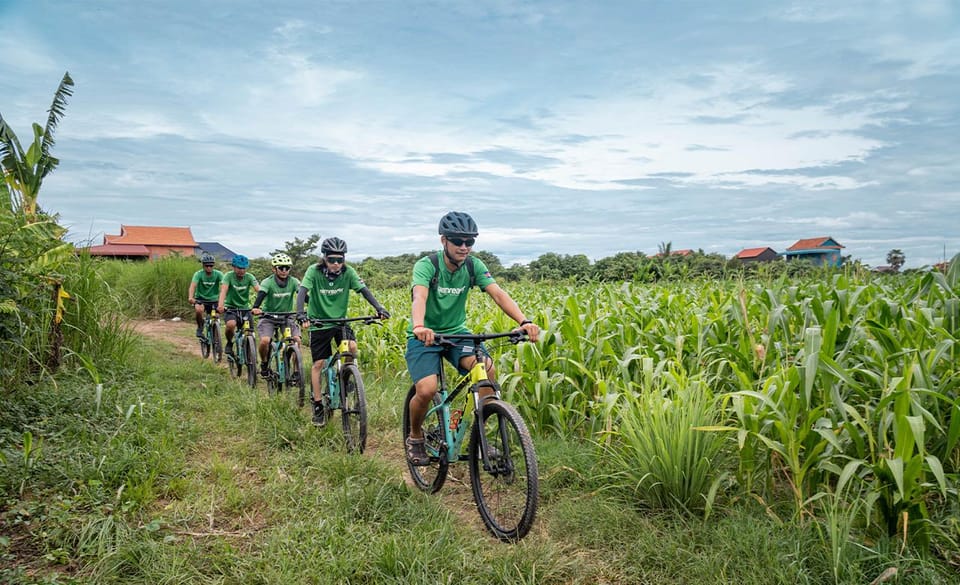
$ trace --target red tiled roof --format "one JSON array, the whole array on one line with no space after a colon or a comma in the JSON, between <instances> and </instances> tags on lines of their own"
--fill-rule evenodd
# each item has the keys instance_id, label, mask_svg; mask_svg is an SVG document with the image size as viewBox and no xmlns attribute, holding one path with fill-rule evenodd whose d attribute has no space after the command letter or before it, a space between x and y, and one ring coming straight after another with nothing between
<instances>
[{"instance_id":1,"label":"red tiled roof","mask_svg":"<svg viewBox=\"0 0 960 585\"><path fill-rule=\"evenodd\" d=\"M133 244L179 246L195 247L197 244L193 237L189 227L130 226L121 225L121 233L117 235L104 235L104 244Z\"/></svg>"},{"instance_id":2,"label":"red tiled roof","mask_svg":"<svg viewBox=\"0 0 960 585\"><path fill-rule=\"evenodd\" d=\"M752 258L756 257L760 255L767 250L774 251L768 247L759 247L757 248L752 248L744 249L737 253L736 257L741 259L746 258Z\"/></svg>"},{"instance_id":3,"label":"red tiled roof","mask_svg":"<svg viewBox=\"0 0 960 585\"><path fill-rule=\"evenodd\" d=\"M840 249L845 247L838 244L837 245L825 246L824 243L832 238L828 236L827 237L823 237L803 239L799 240L794 244L788 248L788 251L819 249Z\"/></svg>"},{"instance_id":4,"label":"red tiled roof","mask_svg":"<svg viewBox=\"0 0 960 585\"><path fill-rule=\"evenodd\" d=\"M86 249L90 255L95 256L149 256L150 252L146 246L137 244L103 244L105 245L92 246Z\"/></svg>"}]
</instances>

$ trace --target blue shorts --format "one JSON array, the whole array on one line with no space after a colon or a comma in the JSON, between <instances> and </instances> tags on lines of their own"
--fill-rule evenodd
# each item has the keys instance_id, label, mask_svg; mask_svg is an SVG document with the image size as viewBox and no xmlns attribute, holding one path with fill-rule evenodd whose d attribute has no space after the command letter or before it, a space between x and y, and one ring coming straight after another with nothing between
<instances>
[{"instance_id":1,"label":"blue shorts","mask_svg":"<svg viewBox=\"0 0 960 585\"><path fill-rule=\"evenodd\" d=\"M407 343L405 357L411 378L415 383L428 376L437 374L441 366L441 356L456 367L460 375L468 372L460 367L460 360L464 357L473 355L473 342L465 341L452 348L438 345L425 346L421 341L414 337L409 337ZM484 356L489 357L485 347L481 344L481 348Z\"/></svg>"}]
</instances>

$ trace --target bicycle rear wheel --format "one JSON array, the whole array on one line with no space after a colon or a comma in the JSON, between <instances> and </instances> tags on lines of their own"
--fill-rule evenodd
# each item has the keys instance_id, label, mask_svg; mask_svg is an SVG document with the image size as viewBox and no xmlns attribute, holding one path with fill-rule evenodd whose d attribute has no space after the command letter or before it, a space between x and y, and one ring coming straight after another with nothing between
<instances>
[{"instance_id":1,"label":"bicycle rear wheel","mask_svg":"<svg viewBox=\"0 0 960 585\"><path fill-rule=\"evenodd\" d=\"M341 372L341 406L342 422L347 451L351 453L355 451L363 453L367 435L367 417L365 391L358 367L352 363L344 366Z\"/></svg>"},{"instance_id":2,"label":"bicycle rear wheel","mask_svg":"<svg viewBox=\"0 0 960 585\"><path fill-rule=\"evenodd\" d=\"M429 493L435 493L441 489L447 476L449 464L447 457L442 417L439 410L424 422L423 429L426 442L426 450L430 458L430 464L426 466L414 466L407 460L408 469L415 484L418 488ZM403 410L402 435L404 440L409 436L410 426L410 416L409 407L410 399L415 395L415 387L411 386L404 403ZM438 396L434 396L434 404L439 404L440 400Z\"/></svg>"},{"instance_id":3,"label":"bicycle rear wheel","mask_svg":"<svg viewBox=\"0 0 960 585\"><path fill-rule=\"evenodd\" d=\"M245 359L247 370L247 383L251 388L255 388L257 384L257 370L256 366L257 356L257 350L256 343L252 335L244 335L243 339Z\"/></svg>"},{"instance_id":4,"label":"bicycle rear wheel","mask_svg":"<svg viewBox=\"0 0 960 585\"><path fill-rule=\"evenodd\" d=\"M469 458L471 485L478 511L489 531L501 541L517 541L528 533L533 523L538 503L538 468L532 440L526 425L514 407L497 399L490 398L485 401L482 411L481 422L475 422L472 430ZM487 458L483 457L480 436L481 431L487 443Z\"/></svg>"},{"instance_id":5,"label":"bicycle rear wheel","mask_svg":"<svg viewBox=\"0 0 960 585\"><path fill-rule=\"evenodd\" d=\"M209 326L212 353L214 362L219 363L221 362L223 354L223 350L218 321L212 321Z\"/></svg>"},{"instance_id":6,"label":"bicycle rear wheel","mask_svg":"<svg viewBox=\"0 0 960 585\"><path fill-rule=\"evenodd\" d=\"M286 352L285 366L288 388L292 390L296 388L297 408L303 408L305 401L305 386L303 372L301 352L299 346L293 344Z\"/></svg>"}]
</instances>

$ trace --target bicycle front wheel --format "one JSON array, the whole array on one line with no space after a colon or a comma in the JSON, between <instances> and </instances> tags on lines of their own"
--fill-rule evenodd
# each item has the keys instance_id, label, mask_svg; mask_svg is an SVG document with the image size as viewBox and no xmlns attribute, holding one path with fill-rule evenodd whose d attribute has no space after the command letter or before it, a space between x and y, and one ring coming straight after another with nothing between
<instances>
[{"instance_id":1,"label":"bicycle front wheel","mask_svg":"<svg viewBox=\"0 0 960 585\"><path fill-rule=\"evenodd\" d=\"M424 421L423 429L426 442L426 451L430 458L430 464L426 466L413 466L408 459L407 464L411 477L418 488L429 493L435 493L440 490L446 479L449 465L444 438L444 429L441 414L439 410ZM409 407L410 399L415 395L415 387L411 386L403 406L402 436L404 440L409 436L410 428L410 416ZM439 396L434 396L434 404L439 404Z\"/></svg>"},{"instance_id":2,"label":"bicycle front wheel","mask_svg":"<svg viewBox=\"0 0 960 585\"><path fill-rule=\"evenodd\" d=\"M209 332L209 328L204 330L204 336L199 338L200 351L202 359L206 359L210 355L211 351L210 337Z\"/></svg>"},{"instance_id":3,"label":"bicycle front wheel","mask_svg":"<svg viewBox=\"0 0 960 585\"><path fill-rule=\"evenodd\" d=\"M223 350L218 321L212 321L209 326L211 343L213 359L215 363L220 363L223 355Z\"/></svg>"},{"instance_id":4,"label":"bicycle front wheel","mask_svg":"<svg viewBox=\"0 0 960 585\"><path fill-rule=\"evenodd\" d=\"M251 388L255 388L257 383L257 370L256 366L257 350L255 339L252 335L245 335L243 339L245 359L247 370L247 383Z\"/></svg>"},{"instance_id":5,"label":"bicycle front wheel","mask_svg":"<svg viewBox=\"0 0 960 585\"><path fill-rule=\"evenodd\" d=\"M367 435L367 417L365 391L358 367L354 364L346 364L341 371L341 404L342 422L347 451L351 453L355 451L363 453Z\"/></svg>"},{"instance_id":6,"label":"bicycle front wheel","mask_svg":"<svg viewBox=\"0 0 960 585\"><path fill-rule=\"evenodd\" d=\"M501 541L517 541L527 534L533 523L538 503L538 467L532 440L525 424L517 411L510 404L491 398L485 401L479 421L474 423L469 454L471 485L478 511L489 531ZM487 450L486 455L482 452L481 431L485 440Z\"/></svg>"},{"instance_id":7,"label":"bicycle front wheel","mask_svg":"<svg viewBox=\"0 0 960 585\"><path fill-rule=\"evenodd\" d=\"M305 401L305 386L303 374L301 352L299 346L293 345L286 350L285 356L285 369L288 389L295 392L298 408L303 408Z\"/></svg>"},{"instance_id":8,"label":"bicycle front wheel","mask_svg":"<svg viewBox=\"0 0 960 585\"><path fill-rule=\"evenodd\" d=\"M271 370L270 375L266 378L266 382L268 394L272 396L278 393L282 388L282 384L279 380L280 364L280 354L275 350L275 346L271 345L268 361Z\"/></svg>"}]
</instances>

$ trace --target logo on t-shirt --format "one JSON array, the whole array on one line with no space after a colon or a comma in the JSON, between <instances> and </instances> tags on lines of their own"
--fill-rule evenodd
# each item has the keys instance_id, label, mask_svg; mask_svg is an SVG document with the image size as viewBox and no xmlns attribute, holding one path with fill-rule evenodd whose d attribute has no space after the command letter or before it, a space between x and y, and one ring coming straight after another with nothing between
<instances>
[{"instance_id":1,"label":"logo on t-shirt","mask_svg":"<svg viewBox=\"0 0 960 585\"><path fill-rule=\"evenodd\" d=\"M437 289L439 293L450 295L461 295L466 289L466 287L438 287Z\"/></svg>"},{"instance_id":2,"label":"logo on t-shirt","mask_svg":"<svg viewBox=\"0 0 960 585\"><path fill-rule=\"evenodd\" d=\"M336 289L321 289L317 292L324 295L334 295L338 294L343 293L345 289L341 287Z\"/></svg>"}]
</instances>

